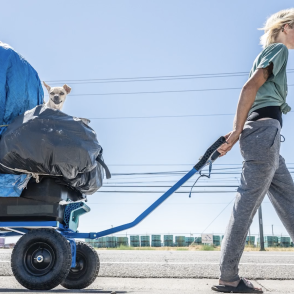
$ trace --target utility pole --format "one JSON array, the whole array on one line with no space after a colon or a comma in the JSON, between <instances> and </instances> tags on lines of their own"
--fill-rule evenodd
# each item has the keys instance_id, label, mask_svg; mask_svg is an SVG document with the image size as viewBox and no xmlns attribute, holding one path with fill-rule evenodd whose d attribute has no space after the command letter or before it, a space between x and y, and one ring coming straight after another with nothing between
<instances>
[{"instance_id":1,"label":"utility pole","mask_svg":"<svg viewBox=\"0 0 294 294\"><path fill-rule=\"evenodd\" d=\"M274 236L273 225L272 226L272 236Z\"/></svg>"},{"instance_id":2,"label":"utility pole","mask_svg":"<svg viewBox=\"0 0 294 294\"><path fill-rule=\"evenodd\" d=\"M260 251L265 251L264 244L263 228L262 212L261 204L258 211L259 222L260 244Z\"/></svg>"}]
</instances>

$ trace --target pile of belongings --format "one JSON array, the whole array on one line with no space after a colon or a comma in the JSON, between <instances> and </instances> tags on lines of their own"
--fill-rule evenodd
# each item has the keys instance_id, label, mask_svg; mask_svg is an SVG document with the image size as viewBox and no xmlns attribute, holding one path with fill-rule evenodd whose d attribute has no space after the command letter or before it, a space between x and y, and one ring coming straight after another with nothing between
<instances>
[{"instance_id":1,"label":"pile of belongings","mask_svg":"<svg viewBox=\"0 0 294 294\"><path fill-rule=\"evenodd\" d=\"M102 148L99 144L95 132L80 119L66 114L58 110L49 108L43 104L43 90L37 73L27 61L9 46L0 42L0 166L0 196L11 197L19 196L32 176L38 182L41 177L54 177L58 182L77 190L83 194L89 195L95 193L102 185L105 168L107 178L111 177L109 171L103 161L102 154Z\"/></svg>"}]
</instances>

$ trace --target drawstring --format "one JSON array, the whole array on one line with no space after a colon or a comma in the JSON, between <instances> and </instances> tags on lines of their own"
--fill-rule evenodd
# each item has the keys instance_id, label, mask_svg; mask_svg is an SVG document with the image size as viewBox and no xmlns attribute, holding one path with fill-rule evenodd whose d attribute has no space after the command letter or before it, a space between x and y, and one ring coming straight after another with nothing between
<instances>
[{"instance_id":1,"label":"drawstring","mask_svg":"<svg viewBox=\"0 0 294 294\"><path fill-rule=\"evenodd\" d=\"M284 136L280 134L280 138L281 136L280 141L281 142L285 142L285 137ZM283 141L281 140L283 137Z\"/></svg>"},{"instance_id":2,"label":"drawstring","mask_svg":"<svg viewBox=\"0 0 294 294\"><path fill-rule=\"evenodd\" d=\"M191 196L192 190L197 182L201 177L205 177L210 178L211 174L212 166L212 162L210 162L209 167L209 174L207 174L209 175L201 174L201 170L199 173L200 175L196 180L191 188L189 195L189 198L191 198Z\"/></svg>"}]
</instances>

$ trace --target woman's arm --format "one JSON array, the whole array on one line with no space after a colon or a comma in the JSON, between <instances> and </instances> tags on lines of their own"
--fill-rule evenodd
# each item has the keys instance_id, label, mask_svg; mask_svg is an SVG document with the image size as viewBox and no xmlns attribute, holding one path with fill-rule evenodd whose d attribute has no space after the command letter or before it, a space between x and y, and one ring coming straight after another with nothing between
<instances>
[{"instance_id":1,"label":"woman's arm","mask_svg":"<svg viewBox=\"0 0 294 294\"><path fill-rule=\"evenodd\" d=\"M233 145L237 142L242 131L247 118L249 112L255 100L258 89L264 84L272 73L273 67L272 62L268 67L264 68L257 69L252 76L246 83L243 87L238 102L236 114L234 120L233 127L233 131L225 135L227 142L221 146L218 150L222 156L232 149Z\"/></svg>"}]
</instances>

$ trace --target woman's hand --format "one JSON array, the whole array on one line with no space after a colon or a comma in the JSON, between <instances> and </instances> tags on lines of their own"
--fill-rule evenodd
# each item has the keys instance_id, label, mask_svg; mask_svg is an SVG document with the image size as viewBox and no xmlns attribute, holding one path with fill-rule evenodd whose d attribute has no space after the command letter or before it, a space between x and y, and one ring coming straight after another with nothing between
<instances>
[{"instance_id":1,"label":"woman's hand","mask_svg":"<svg viewBox=\"0 0 294 294\"><path fill-rule=\"evenodd\" d=\"M225 143L218 148L217 151L221 154L220 157L226 155L227 152L231 150L235 143L239 140L239 136L241 132L237 131L231 131L231 132L227 134L224 136L226 139L226 143Z\"/></svg>"}]
</instances>

